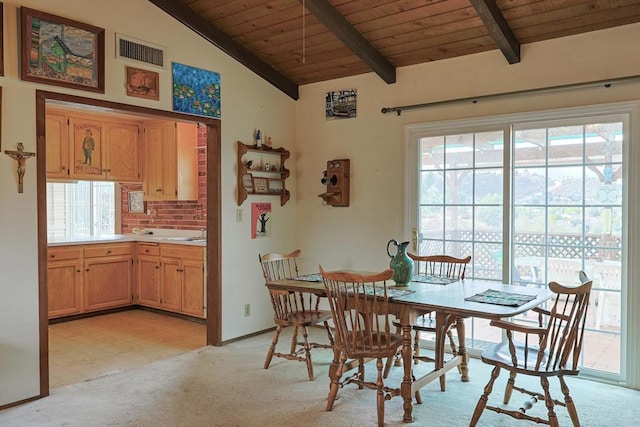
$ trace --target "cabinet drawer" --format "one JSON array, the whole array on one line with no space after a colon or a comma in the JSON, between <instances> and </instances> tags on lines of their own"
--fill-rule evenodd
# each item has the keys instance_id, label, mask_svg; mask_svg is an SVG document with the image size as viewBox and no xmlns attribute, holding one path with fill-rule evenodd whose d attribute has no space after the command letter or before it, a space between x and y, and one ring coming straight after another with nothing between
<instances>
[{"instance_id":1,"label":"cabinet drawer","mask_svg":"<svg viewBox=\"0 0 640 427\"><path fill-rule=\"evenodd\" d=\"M161 247L161 256L163 257L182 258L194 260L204 260L203 247L192 247L184 245L162 244Z\"/></svg>"},{"instance_id":2,"label":"cabinet drawer","mask_svg":"<svg viewBox=\"0 0 640 427\"><path fill-rule=\"evenodd\" d=\"M93 245L89 245L84 248L84 258L99 257L107 256L124 255L130 255L132 252L130 243L121 243L123 244Z\"/></svg>"},{"instance_id":3,"label":"cabinet drawer","mask_svg":"<svg viewBox=\"0 0 640 427\"><path fill-rule=\"evenodd\" d=\"M136 254L139 255L146 255L159 256L160 254L160 248L158 244L150 243L137 243L136 246Z\"/></svg>"},{"instance_id":4,"label":"cabinet drawer","mask_svg":"<svg viewBox=\"0 0 640 427\"><path fill-rule=\"evenodd\" d=\"M77 246L62 246L58 247L49 247L47 253L47 257L48 261L66 260L79 259L81 256L81 247Z\"/></svg>"}]
</instances>

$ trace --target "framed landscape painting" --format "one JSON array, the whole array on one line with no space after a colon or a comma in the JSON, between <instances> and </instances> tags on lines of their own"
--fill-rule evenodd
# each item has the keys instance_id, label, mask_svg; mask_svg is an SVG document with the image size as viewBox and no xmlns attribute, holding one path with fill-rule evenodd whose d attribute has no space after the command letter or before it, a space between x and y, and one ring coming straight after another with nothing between
<instances>
[{"instance_id":1,"label":"framed landscape painting","mask_svg":"<svg viewBox=\"0 0 640 427\"><path fill-rule=\"evenodd\" d=\"M21 7L21 80L42 83L96 92L104 93L104 58L105 30L101 28L24 7Z\"/></svg>"}]
</instances>

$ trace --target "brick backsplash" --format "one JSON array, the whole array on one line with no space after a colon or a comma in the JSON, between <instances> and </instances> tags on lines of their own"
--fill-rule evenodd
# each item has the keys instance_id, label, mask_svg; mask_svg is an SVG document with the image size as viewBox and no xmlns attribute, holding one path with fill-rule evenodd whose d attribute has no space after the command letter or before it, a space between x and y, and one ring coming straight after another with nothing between
<instances>
[{"instance_id":1,"label":"brick backsplash","mask_svg":"<svg viewBox=\"0 0 640 427\"><path fill-rule=\"evenodd\" d=\"M198 187L198 201L169 201L145 202L145 213L129 213L128 208L128 191L142 191L142 184L136 183L121 183L121 189L122 213L121 217L122 233L131 233L134 227L165 229L199 230L206 227L206 217L207 213L206 198L207 193L206 180L206 126L200 126L198 132ZM145 214L149 210L155 213L151 216Z\"/></svg>"}]
</instances>

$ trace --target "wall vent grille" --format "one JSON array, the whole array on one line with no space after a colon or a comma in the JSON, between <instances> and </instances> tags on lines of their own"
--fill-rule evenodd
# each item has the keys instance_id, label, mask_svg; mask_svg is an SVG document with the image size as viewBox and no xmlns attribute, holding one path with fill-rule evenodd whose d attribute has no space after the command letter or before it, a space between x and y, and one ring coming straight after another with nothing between
<instances>
[{"instance_id":1,"label":"wall vent grille","mask_svg":"<svg viewBox=\"0 0 640 427\"><path fill-rule=\"evenodd\" d=\"M119 34L116 34L116 40L117 50L116 54L117 58L137 61L157 67L164 68L165 59L164 56L164 47L156 45Z\"/></svg>"}]
</instances>

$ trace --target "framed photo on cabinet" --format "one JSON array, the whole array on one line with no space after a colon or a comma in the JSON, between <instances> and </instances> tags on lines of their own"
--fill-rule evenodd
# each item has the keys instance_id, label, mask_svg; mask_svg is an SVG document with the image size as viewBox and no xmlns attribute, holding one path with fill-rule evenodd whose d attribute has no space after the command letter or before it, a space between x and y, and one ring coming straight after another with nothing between
<instances>
[{"instance_id":1,"label":"framed photo on cabinet","mask_svg":"<svg viewBox=\"0 0 640 427\"><path fill-rule=\"evenodd\" d=\"M253 193L254 189L253 178L251 174L247 174L243 175L242 180L243 186L247 193Z\"/></svg>"},{"instance_id":2,"label":"framed photo on cabinet","mask_svg":"<svg viewBox=\"0 0 640 427\"><path fill-rule=\"evenodd\" d=\"M254 187L255 193L268 193L268 179L263 177L254 177L253 180Z\"/></svg>"},{"instance_id":3,"label":"framed photo on cabinet","mask_svg":"<svg viewBox=\"0 0 640 427\"><path fill-rule=\"evenodd\" d=\"M48 84L101 93L105 92L104 78L105 56L105 29L25 7L21 7L21 80Z\"/></svg>"},{"instance_id":4,"label":"framed photo on cabinet","mask_svg":"<svg viewBox=\"0 0 640 427\"><path fill-rule=\"evenodd\" d=\"M275 193L279 194L284 192L284 180L282 179L269 179L268 182L268 192L271 193Z\"/></svg>"}]
</instances>

